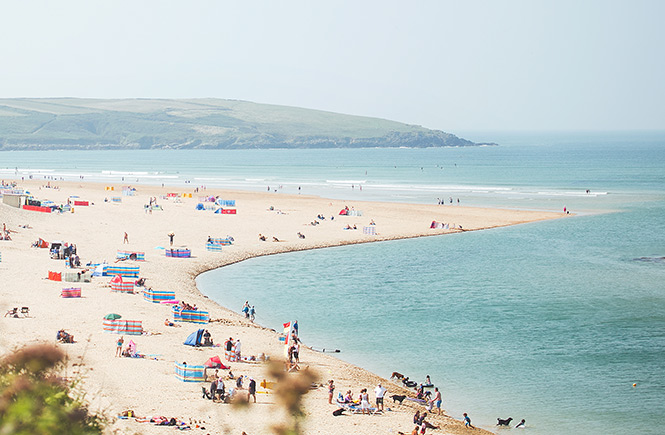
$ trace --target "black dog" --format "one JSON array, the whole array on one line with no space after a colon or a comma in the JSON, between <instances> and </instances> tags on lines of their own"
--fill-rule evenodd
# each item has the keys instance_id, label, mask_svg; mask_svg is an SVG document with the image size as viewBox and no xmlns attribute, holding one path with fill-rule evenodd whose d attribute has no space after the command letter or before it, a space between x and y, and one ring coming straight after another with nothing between
<instances>
[{"instance_id":1,"label":"black dog","mask_svg":"<svg viewBox=\"0 0 665 435\"><path fill-rule=\"evenodd\" d=\"M393 399L394 403L397 402L399 402L401 405L402 403L402 401L405 400L406 396L404 395L392 395L391 398Z\"/></svg>"},{"instance_id":2,"label":"black dog","mask_svg":"<svg viewBox=\"0 0 665 435\"><path fill-rule=\"evenodd\" d=\"M504 419L497 418L498 422L497 425L500 426L509 426L512 420L513 420L512 417L508 417L510 418L504 420Z\"/></svg>"}]
</instances>

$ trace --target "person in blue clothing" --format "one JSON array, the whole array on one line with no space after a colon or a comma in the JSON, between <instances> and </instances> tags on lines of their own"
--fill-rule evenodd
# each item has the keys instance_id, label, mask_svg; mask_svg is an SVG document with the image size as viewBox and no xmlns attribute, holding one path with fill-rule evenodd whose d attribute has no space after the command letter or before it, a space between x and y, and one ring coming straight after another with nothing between
<instances>
[{"instance_id":1,"label":"person in blue clothing","mask_svg":"<svg viewBox=\"0 0 665 435\"><path fill-rule=\"evenodd\" d=\"M250 307L248 303L248 301L246 301L242 309L242 311L245 315L246 318L249 318L249 311Z\"/></svg>"},{"instance_id":2,"label":"person in blue clothing","mask_svg":"<svg viewBox=\"0 0 665 435\"><path fill-rule=\"evenodd\" d=\"M249 310L249 317L251 322L254 322L255 318L255 315L256 311L254 306L252 306Z\"/></svg>"},{"instance_id":3,"label":"person in blue clothing","mask_svg":"<svg viewBox=\"0 0 665 435\"><path fill-rule=\"evenodd\" d=\"M463 413L464 419L463 419L465 426L470 428L475 429L475 428L471 423L471 421L467 413Z\"/></svg>"}]
</instances>

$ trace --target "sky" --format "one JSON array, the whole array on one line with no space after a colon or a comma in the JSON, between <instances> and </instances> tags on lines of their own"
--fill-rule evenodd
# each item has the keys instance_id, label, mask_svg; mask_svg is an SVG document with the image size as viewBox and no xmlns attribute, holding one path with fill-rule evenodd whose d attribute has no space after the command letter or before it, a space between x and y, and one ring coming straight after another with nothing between
<instances>
[{"instance_id":1,"label":"sky","mask_svg":"<svg viewBox=\"0 0 665 435\"><path fill-rule=\"evenodd\" d=\"M388 119L446 131L566 131L665 130L665 1L564 0L354 1L209 1L205 0L61 1L5 1L0 7L0 97L169 98L221 98L293 106Z\"/></svg>"}]
</instances>

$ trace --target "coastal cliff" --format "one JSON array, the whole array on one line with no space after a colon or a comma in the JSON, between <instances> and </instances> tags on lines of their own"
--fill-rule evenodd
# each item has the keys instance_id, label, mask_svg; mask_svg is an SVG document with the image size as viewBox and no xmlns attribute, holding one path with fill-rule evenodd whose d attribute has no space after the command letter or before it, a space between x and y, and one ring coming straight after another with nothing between
<instances>
[{"instance_id":1,"label":"coastal cliff","mask_svg":"<svg viewBox=\"0 0 665 435\"><path fill-rule=\"evenodd\" d=\"M248 149L286 148L449 147L496 145L487 143L478 144L442 131L382 119L356 116L292 107L261 104L237 100L205 99L172 100L168 99L113 99L40 98L36 99L0 99L0 150L87 149Z\"/></svg>"}]
</instances>

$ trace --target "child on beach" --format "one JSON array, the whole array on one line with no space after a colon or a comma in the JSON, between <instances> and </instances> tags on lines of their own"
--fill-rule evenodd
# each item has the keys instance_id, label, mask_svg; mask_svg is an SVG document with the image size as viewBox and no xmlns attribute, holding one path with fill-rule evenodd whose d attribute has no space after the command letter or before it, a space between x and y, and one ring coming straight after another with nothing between
<instances>
[{"instance_id":1,"label":"child on beach","mask_svg":"<svg viewBox=\"0 0 665 435\"><path fill-rule=\"evenodd\" d=\"M117 345L116 349L116 353L115 356L118 357L122 356L122 349L124 341L124 337L122 335L117 341L116 345Z\"/></svg>"},{"instance_id":2,"label":"child on beach","mask_svg":"<svg viewBox=\"0 0 665 435\"><path fill-rule=\"evenodd\" d=\"M463 413L464 419L463 419L465 426L466 427L474 429L476 428L471 424L471 421L467 413Z\"/></svg>"}]
</instances>

